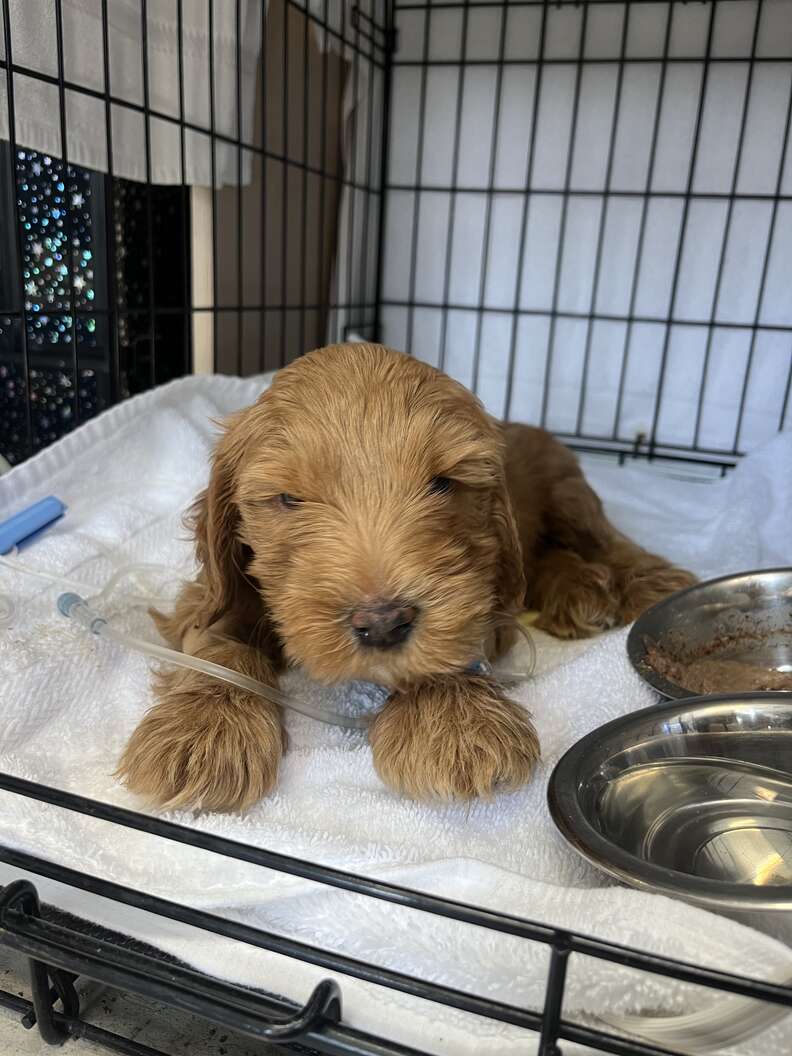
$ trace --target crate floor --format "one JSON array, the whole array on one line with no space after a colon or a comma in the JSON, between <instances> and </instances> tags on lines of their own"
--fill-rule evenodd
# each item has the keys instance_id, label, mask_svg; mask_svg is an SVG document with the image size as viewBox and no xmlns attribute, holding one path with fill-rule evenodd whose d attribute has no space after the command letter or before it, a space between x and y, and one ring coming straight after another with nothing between
<instances>
[{"instance_id":1,"label":"crate floor","mask_svg":"<svg viewBox=\"0 0 792 1056\"><path fill-rule=\"evenodd\" d=\"M283 1050L241 1039L186 1013L102 986L82 981L76 983L83 1007L83 1016L88 1022L175 1056L278 1056ZM42 1041L36 1029L26 1030L10 1011L0 1008L0 1052L5 1056L51 1056L54 1050ZM25 960L15 952L0 945L0 989L30 999ZM81 1038L74 1050L75 1056L106 1056L108 1049Z\"/></svg>"}]
</instances>

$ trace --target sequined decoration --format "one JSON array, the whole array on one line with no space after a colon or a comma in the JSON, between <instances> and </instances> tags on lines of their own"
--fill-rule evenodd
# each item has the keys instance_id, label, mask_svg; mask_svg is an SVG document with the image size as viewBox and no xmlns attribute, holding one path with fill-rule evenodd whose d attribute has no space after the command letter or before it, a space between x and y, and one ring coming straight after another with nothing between
<instances>
[{"instance_id":1,"label":"sequined decoration","mask_svg":"<svg viewBox=\"0 0 792 1056\"><path fill-rule=\"evenodd\" d=\"M190 371L190 316L189 263L183 259L189 240L189 192L181 187L160 186L109 178L103 174L63 164L61 160L19 148L12 164L9 145L0 141L0 217L11 216L10 223L0 223L0 454L15 464L57 439L110 404ZM30 400L27 405L24 366L23 324L28 351ZM155 267L155 304L150 303L149 267ZM11 171L21 224L17 233L11 182ZM78 369L75 387L73 335L76 342ZM74 296L74 321L71 312L70 285ZM105 228L112 216L113 230Z\"/></svg>"},{"instance_id":2,"label":"sequined decoration","mask_svg":"<svg viewBox=\"0 0 792 1056\"><path fill-rule=\"evenodd\" d=\"M24 316L29 357L30 407L33 451L39 450L103 408L96 368L87 364L97 356L97 317L90 313L96 298L94 263L91 174L83 169L63 165L61 160L30 151L18 150L15 162L16 189L21 233ZM13 464L27 455L24 370L17 356L7 357L2 352L17 345L13 328L20 325L9 317L0 317L0 452ZM72 334L76 337L79 367L75 387ZM71 311L69 282L74 289L74 326Z\"/></svg>"}]
</instances>

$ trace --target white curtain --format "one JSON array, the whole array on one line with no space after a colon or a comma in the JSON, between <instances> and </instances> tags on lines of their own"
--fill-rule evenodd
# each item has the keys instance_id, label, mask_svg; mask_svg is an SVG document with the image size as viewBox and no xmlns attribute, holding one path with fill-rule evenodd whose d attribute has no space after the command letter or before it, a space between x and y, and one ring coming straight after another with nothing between
<instances>
[{"instance_id":1,"label":"white curtain","mask_svg":"<svg viewBox=\"0 0 792 1056\"><path fill-rule=\"evenodd\" d=\"M337 248L329 291L330 309L327 326L327 341L368 338L376 315L377 270L380 247L379 227L380 207L379 184L384 111L384 36L382 29L386 22L386 0L308 0L307 11L322 22L327 11L328 33L315 22L316 39L320 47L330 48L342 54L348 65L343 101L342 148L344 185L340 199L337 229Z\"/></svg>"}]
</instances>

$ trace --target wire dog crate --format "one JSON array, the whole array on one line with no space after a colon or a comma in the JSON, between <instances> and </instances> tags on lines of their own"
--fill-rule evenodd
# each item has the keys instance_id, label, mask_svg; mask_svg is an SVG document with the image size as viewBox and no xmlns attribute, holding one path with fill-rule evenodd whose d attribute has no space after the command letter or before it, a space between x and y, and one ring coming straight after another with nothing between
<instances>
[{"instance_id":1,"label":"wire dog crate","mask_svg":"<svg viewBox=\"0 0 792 1056\"><path fill-rule=\"evenodd\" d=\"M368 7L329 0L304 6L292 1L158 0L131 5L109 0L96 5L38 2L21 6L9 0L2 5L0 141L5 139L0 193L5 221L0 239L0 367L5 382L2 454L14 464L113 402L192 370L248 374L282 365L302 352L350 331L372 335L376 327L377 279L388 64L392 29L382 0Z\"/></svg>"},{"instance_id":2,"label":"wire dog crate","mask_svg":"<svg viewBox=\"0 0 792 1056\"><path fill-rule=\"evenodd\" d=\"M394 56L383 307L388 342L417 352L466 381L498 416L544 425L575 445L727 462L789 422L791 304L779 270L788 251L790 90L788 5L770 3L640 4L636 3L396 5L401 47Z\"/></svg>"},{"instance_id":3,"label":"wire dog crate","mask_svg":"<svg viewBox=\"0 0 792 1056\"><path fill-rule=\"evenodd\" d=\"M792 309L788 292L792 190L790 151L790 18L786 0L546 3L537 0L371 3L227 0L141 2L135 21L106 0L89 16L81 5L3 2L1 136L7 141L0 190L7 218L0 250L0 367L5 377L3 455L15 463L119 398L191 370L249 374L281 365L311 347L356 335L383 340L441 366L473 388L496 415L543 424L575 447L710 462L724 466L789 423L792 380Z\"/></svg>"},{"instance_id":4,"label":"wire dog crate","mask_svg":"<svg viewBox=\"0 0 792 1056\"><path fill-rule=\"evenodd\" d=\"M347 3L343 0L177 0L131 4L3 1L0 205L0 371L3 381L2 455L18 462L114 401L190 370L250 374L284 364L312 346L360 335L405 348L464 380L500 416L543 424L579 449L728 465L791 421L792 307L788 279L792 253L792 12L788 0L587 0L450 0ZM229 938L481 1016L537 1032L540 1056L558 1056L564 1040L627 1056L659 1056L668 1050L563 1019L565 967L572 956L587 956L791 1007L790 988L720 973L279 855L2 774L2 790L218 854L550 946L545 1007L529 1011L316 948L2 847L0 859L17 868ZM32 960L33 1003L6 992L0 1000L52 1043L85 1036L133 1056L152 1056L152 1050L82 1022L73 980L79 974L151 997L295 1052L405 1056L416 1051L345 1025L339 987L321 983L303 1009L277 995L234 987L106 935L100 942L39 904L34 887L20 881L0 896L2 940Z\"/></svg>"}]
</instances>

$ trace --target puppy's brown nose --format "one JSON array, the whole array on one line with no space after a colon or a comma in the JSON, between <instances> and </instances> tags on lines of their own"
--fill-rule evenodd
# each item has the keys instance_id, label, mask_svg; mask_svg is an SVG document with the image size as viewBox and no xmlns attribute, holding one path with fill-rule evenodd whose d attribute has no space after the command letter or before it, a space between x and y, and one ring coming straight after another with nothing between
<instances>
[{"instance_id":1,"label":"puppy's brown nose","mask_svg":"<svg viewBox=\"0 0 792 1056\"><path fill-rule=\"evenodd\" d=\"M411 633L417 613L416 607L395 601L361 607L351 614L350 623L360 644L365 647L382 649L394 647L404 642Z\"/></svg>"}]
</instances>

